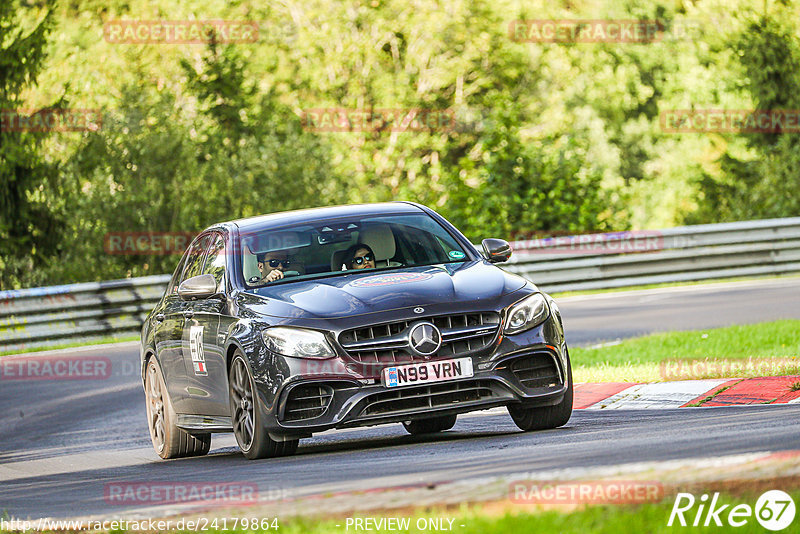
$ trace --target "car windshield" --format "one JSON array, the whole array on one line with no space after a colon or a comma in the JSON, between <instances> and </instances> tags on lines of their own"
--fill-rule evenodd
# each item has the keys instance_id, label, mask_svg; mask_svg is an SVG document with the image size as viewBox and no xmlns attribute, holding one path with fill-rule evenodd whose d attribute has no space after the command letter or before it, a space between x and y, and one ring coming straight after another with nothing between
<instances>
[{"instance_id":1,"label":"car windshield","mask_svg":"<svg viewBox=\"0 0 800 534\"><path fill-rule=\"evenodd\" d=\"M240 237L241 242L243 278L248 288L262 287L271 284L289 283L293 281L370 270L460 262L467 261L468 255L449 232L429 216L420 214L396 214L331 220L248 233Z\"/></svg>"}]
</instances>

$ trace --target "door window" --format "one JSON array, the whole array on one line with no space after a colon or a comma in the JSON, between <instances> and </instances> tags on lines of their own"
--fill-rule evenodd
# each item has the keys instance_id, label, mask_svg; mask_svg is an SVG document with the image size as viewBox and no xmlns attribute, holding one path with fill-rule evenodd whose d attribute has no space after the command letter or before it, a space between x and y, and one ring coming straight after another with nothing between
<instances>
[{"instance_id":1,"label":"door window","mask_svg":"<svg viewBox=\"0 0 800 534\"><path fill-rule=\"evenodd\" d=\"M226 260L225 241L222 234L215 234L212 244L206 257L205 266L201 274L211 274L215 279L217 283L217 288L221 287L225 272L226 266Z\"/></svg>"},{"instance_id":2,"label":"door window","mask_svg":"<svg viewBox=\"0 0 800 534\"><path fill-rule=\"evenodd\" d=\"M181 278L181 282L198 275L202 274L202 270L204 255L211 237L210 234L206 234L194 242L191 246L184 271Z\"/></svg>"}]
</instances>

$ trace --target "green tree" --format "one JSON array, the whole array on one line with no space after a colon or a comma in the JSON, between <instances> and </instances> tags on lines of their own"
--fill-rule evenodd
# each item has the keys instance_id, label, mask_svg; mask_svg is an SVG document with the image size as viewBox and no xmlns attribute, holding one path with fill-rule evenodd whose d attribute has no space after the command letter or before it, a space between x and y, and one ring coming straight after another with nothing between
<instances>
[{"instance_id":1,"label":"green tree","mask_svg":"<svg viewBox=\"0 0 800 534\"><path fill-rule=\"evenodd\" d=\"M347 191L330 167L328 149L311 133L304 131L299 117L270 94L257 94L245 71L248 63L231 48L211 45L197 69L185 61L179 66L186 78L185 86L156 88L145 79L123 89L118 108L105 111L103 129L87 134L69 162L69 174L80 177L81 191L70 217L72 225L66 260L56 276L60 279L81 278L107 279L170 272L177 261L175 257L107 254L104 248L106 234L121 232L197 232L215 222L329 203L343 199Z\"/></svg>"},{"instance_id":2,"label":"green tree","mask_svg":"<svg viewBox=\"0 0 800 534\"><path fill-rule=\"evenodd\" d=\"M54 26L53 1L44 1L42 10L24 6L19 0L9 0L0 3L0 110L4 115L3 126L0 130L0 289L19 286L28 273L56 260L63 213L54 197L58 188L56 178L58 171L56 164L48 161L42 151L43 140L46 134L19 130L13 119L17 114L29 114L22 96L24 91L35 86L37 77L45 66L47 40ZM52 107L60 107L64 100L52 103Z\"/></svg>"},{"instance_id":3,"label":"green tree","mask_svg":"<svg viewBox=\"0 0 800 534\"><path fill-rule=\"evenodd\" d=\"M688 222L728 221L800 215L800 140L795 132L777 131L778 132L740 134L749 150L745 156L728 149L720 158L721 175L706 174L701 183L702 201L698 210L687 218ZM750 94L755 109L767 111L800 109L800 48L797 25L780 6L775 6L774 13L765 13L751 21L736 38L734 45L741 63L743 87Z\"/></svg>"},{"instance_id":4,"label":"green tree","mask_svg":"<svg viewBox=\"0 0 800 534\"><path fill-rule=\"evenodd\" d=\"M38 106L51 102L68 80L78 80L68 94L80 107L105 107L103 130L77 135L14 134L14 139L37 141L37 163L52 165L45 179L15 197L44 211L14 231L29 247L14 254L16 286L98 279L169 271L175 258L110 256L103 253L103 235L113 231L195 231L214 221L321 204L406 199L431 205L475 238L545 232L660 228L685 221L701 222L797 214L798 149L792 135L678 134L662 131L659 119L664 110L797 106L797 6L770 4L764 18L762 2L716 0L599 2L592 0L532 4L527 0L451 0L444 3L397 0L292 0L258 4L218 0L93 0L61 4L55 15L59 25L48 47L47 66L23 94ZM102 39L103 23L114 19L153 20L170 19L259 20L259 41L231 46L114 44ZM649 43L519 43L509 36L509 21L517 19L658 19L671 29L690 26L690 35L669 35ZM401 132L385 129L317 134L303 127L303 111L315 108L448 110L454 113L455 127ZM58 252L65 261L35 264L31 254ZM23 35L29 35L44 15L26 16ZM31 242L45 236L52 241L34 249ZM67 221L50 233L47 220ZM4 238L16 222L4 219ZM7 46L15 32L4 32L3 46Z\"/></svg>"}]
</instances>

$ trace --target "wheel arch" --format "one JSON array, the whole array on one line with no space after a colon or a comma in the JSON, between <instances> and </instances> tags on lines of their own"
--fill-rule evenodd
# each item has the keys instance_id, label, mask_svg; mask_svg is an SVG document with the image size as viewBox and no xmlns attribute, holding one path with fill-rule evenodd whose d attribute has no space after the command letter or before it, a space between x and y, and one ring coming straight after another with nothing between
<instances>
[{"instance_id":1,"label":"wheel arch","mask_svg":"<svg viewBox=\"0 0 800 534\"><path fill-rule=\"evenodd\" d=\"M248 320L240 320L230 325L227 330L227 336L225 350L225 357L226 371L230 370L231 365L235 351L239 349L249 360L248 353L244 346L252 346L255 340L255 335L257 331L256 327Z\"/></svg>"},{"instance_id":2,"label":"wheel arch","mask_svg":"<svg viewBox=\"0 0 800 534\"><path fill-rule=\"evenodd\" d=\"M231 339L226 349L226 370L230 371L231 364L236 350L240 350L243 354L247 355L243 348L237 340Z\"/></svg>"},{"instance_id":3,"label":"wheel arch","mask_svg":"<svg viewBox=\"0 0 800 534\"><path fill-rule=\"evenodd\" d=\"M148 347L143 354L141 368L141 376L143 388L145 386L146 378L146 373L147 367L151 358L155 357L155 351L152 347Z\"/></svg>"}]
</instances>

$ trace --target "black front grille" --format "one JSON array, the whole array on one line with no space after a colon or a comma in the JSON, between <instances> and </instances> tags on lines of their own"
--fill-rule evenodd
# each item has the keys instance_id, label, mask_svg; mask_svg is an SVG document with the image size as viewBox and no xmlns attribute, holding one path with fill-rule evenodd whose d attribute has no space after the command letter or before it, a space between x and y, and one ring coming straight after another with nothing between
<instances>
[{"instance_id":1,"label":"black front grille","mask_svg":"<svg viewBox=\"0 0 800 534\"><path fill-rule=\"evenodd\" d=\"M408 330L411 325L423 321L432 323L440 329L443 344L432 358L444 358L467 355L487 348L496 337L500 322L499 314L492 312L469 313L429 317L374 325L342 332L339 337L339 342L351 358L362 363L392 364L399 363L411 363L425 360L413 353L408 345Z\"/></svg>"},{"instance_id":2,"label":"black front grille","mask_svg":"<svg viewBox=\"0 0 800 534\"><path fill-rule=\"evenodd\" d=\"M372 394L366 398L367 404L363 409L360 416L369 416L399 414L432 408L451 407L461 404L495 398L499 398L493 391L488 380L467 380L461 381L399 389L395 391L388 391Z\"/></svg>"},{"instance_id":3,"label":"black front grille","mask_svg":"<svg viewBox=\"0 0 800 534\"><path fill-rule=\"evenodd\" d=\"M551 387L561 385L562 381L557 366L553 357L549 352L543 352L517 358L511 365L511 370L516 377L525 388L532 388Z\"/></svg>"},{"instance_id":4,"label":"black front grille","mask_svg":"<svg viewBox=\"0 0 800 534\"><path fill-rule=\"evenodd\" d=\"M309 384L295 387L289 392L285 406L283 420L286 421L296 421L316 418L324 414L331 402L333 397L333 390L329 385L321 384Z\"/></svg>"}]
</instances>

